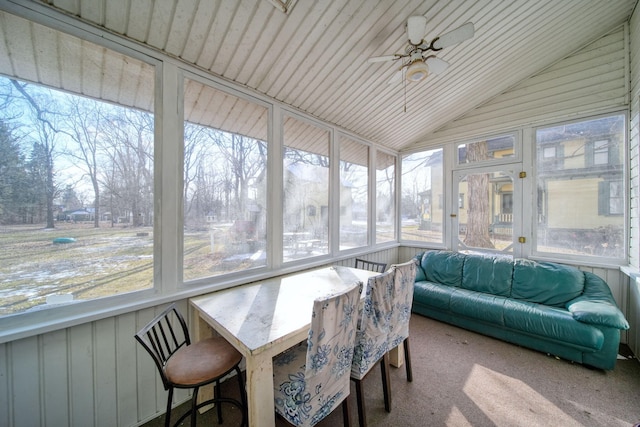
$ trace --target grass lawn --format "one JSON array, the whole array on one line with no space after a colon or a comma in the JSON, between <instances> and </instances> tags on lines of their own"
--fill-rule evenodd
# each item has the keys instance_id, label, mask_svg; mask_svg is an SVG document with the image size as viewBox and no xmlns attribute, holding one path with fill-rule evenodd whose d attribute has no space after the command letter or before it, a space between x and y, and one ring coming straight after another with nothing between
<instances>
[{"instance_id":1,"label":"grass lawn","mask_svg":"<svg viewBox=\"0 0 640 427\"><path fill-rule=\"evenodd\" d=\"M0 226L0 316L20 312L46 303L46 296L54 294L72 294L75 300L91 299L150 288L153 281L153 227L128 227L120 225L111 226L110 222L103 223L100 228L95 228L92 223L56 223L55 229L44 229L42 225L26 226ZM74 238L73 243L54 243L55 238Z\"/></svg>"}]
</instances>

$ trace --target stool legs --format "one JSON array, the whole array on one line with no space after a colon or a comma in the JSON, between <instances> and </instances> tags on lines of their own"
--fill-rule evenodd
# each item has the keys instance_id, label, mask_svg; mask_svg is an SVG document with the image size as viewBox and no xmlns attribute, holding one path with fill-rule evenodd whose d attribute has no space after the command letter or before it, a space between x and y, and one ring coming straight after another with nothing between
<instances>
[{"instance_id":1,"label":"stool legs","mask_svg":"<svg viewBox=\"0 0 640 427\"><path fill-rule=\"evenodd\" d=\"M171 406L173 394L173 389L172 387L168 389L168 394L167 405L165 415L165 427L170 427L171 410Z\"/></svg>"}]
</instances>

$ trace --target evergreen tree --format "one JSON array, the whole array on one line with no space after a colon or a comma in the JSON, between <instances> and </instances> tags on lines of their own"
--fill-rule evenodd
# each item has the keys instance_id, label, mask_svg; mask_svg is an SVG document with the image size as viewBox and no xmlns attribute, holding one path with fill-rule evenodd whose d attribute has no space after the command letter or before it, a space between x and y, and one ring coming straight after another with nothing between
<instances>
[{"instance_id":1,"label":"evergreen tree","mask_svg":"<svg viewBox=\"0 0 640 427\"><path fill-rule=\"evenodd\" d=\"M28 198L29 187L27 184L27 174L25 168L25 160L18 140L12 134L6 123L0 120L0 223L5 224L10 224L24 221L24 216L25 202Z\"/></svg>"}]
</instances>

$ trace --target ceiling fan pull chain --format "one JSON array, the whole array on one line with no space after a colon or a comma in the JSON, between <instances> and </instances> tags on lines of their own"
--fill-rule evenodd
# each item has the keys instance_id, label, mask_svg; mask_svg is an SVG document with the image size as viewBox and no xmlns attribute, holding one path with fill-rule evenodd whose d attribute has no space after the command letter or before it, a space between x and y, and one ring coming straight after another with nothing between
<instances>
[{"instance_id":1,"label":"ceiling fan pull chain","mask_svg":"<svg viewBox=\"0 0 640 427\"><path fill-rule=\"evenodd\" d=\"M407 83L406 78L403 77L402 82L403 80L404 96L404 113L408 112L407 111ZM405 70L403 67L402 73L405 74Z\"/></svg>"}]
</instances>

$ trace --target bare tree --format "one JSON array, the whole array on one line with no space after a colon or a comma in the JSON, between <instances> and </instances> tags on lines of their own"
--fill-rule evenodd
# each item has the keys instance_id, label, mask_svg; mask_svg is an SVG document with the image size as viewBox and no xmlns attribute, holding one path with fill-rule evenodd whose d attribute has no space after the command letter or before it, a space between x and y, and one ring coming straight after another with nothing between
<instances>
[{"instance_id":1,"label":"bare tree","mask_svg":"<svg viewBox=\"0 0 640 427\"><path fill-rule=\"evenodd\" d=\"M215 149L222 156L221 169L222 185L225 192L225 202L228 213L226 217L240 219L247 211L247 204L249 200L249 185L251 180L264 175L266 166L266 146L264 142L240 135L213 130L206 133Z\"/></svg>"},{"instance_id":2,"label":"bare tree","mask_svg":"<svg viewBox=\"0 0 640 427\"><path fill-rule=\"evenodd\" d=\"M108 149L105 153L113 165L104 181L110 185L109 191L118 197L116 201L123 214L132 221L133 225L150 225L153 211L153 116L141 111L123 109L109 116L109 126L104 126L105 140L108 144Z\"/></svg>"},{"instance_id":3,"label":"bare tree","mask_svg":"<svg viewBox=\"0 0 640 427\"><path fill-rule=\"evenodd\" d=\"M77 151L72 151L68 154L80 162L91 182L94 199L93 203L94 209L94 227L99 229L100 221L100 189L99 176L100 160L99 153L103 150L102 131L105 125L105 118L104 105L95 101L74 97L70 97L67 104L68 112L65 131L77 145Z\"/></svg>"},{"instance_id":4,"label":"bare tree","mask_svg":"<svg viewBox=\"0 0 640 427\"><path fill-rule=\"evenodd\" d=\"M185 123L184 130L184 165L183 204L185 223L192 223L188 220L192 210L195 206L195 214L197 218L209 212L199 212L202 205L201 192L206 190L197 184L198 180L202 178L204 160L207 156L206 135L207 128L199 125L189 123Z\"/></svg>"},{"instance_id":5,"label":"bare tree","mask_svg":"<svg viewBox=\"0 0 640 427\"><path fill-rule=\"evenodd\" d=\"M483 248L494 248L489 235L489 228L491 221L490 215L489 182L490 175L488 174L471 174L467 176L468 195L467 222L467 228L464 242L465 246ZM488 159L488 146L487 141L481 141L467 145L467 159L471 162L476 162Z\"/></svg>"}]
</instances>

